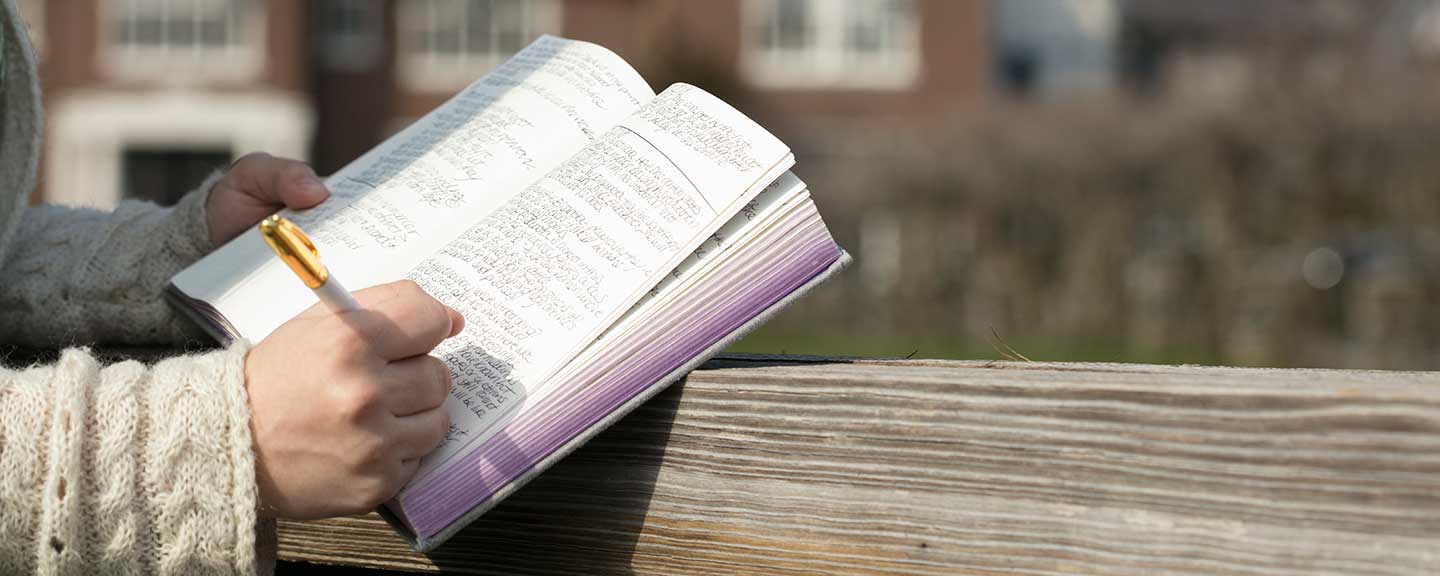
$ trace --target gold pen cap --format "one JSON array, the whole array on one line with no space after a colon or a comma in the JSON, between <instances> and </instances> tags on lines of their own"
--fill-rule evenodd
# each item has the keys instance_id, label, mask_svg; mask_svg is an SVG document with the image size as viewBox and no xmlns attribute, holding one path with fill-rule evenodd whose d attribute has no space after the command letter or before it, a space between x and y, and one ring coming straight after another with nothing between
<instances>
[{"instance_id":1,"label":"gold pen cap","mask_svg":"<svg viewBox=\"0 0 1440 576\"><path fill-rule=\"evenodd\" d=\"M294 271L309 288L316 289L324 285L329 279L328 270L319 259L318 251L311 240L298 226L278 215L273 215L263 220L259 225L260 234L273 251Z\"/></svg>"}]
</instances>

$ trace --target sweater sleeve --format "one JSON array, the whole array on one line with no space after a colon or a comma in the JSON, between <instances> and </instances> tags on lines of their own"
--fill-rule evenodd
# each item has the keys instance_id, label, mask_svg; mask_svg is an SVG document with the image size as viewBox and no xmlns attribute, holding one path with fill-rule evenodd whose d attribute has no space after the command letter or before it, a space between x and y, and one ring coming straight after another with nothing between
<instances>
[{"instance_id":1,"label":"sweater sleeve","mask_svg":"<svg viewBox=\"0 0 1440 576\"><path fill-rule=\"evenodd\" d=\"M217 173L171 208L161 208L148 202L124 201L112 212L56 206L35 206L24 210L13 244L0 269L0 334L10 343L45 348L76 344L113 343L129 346L160 345L184 345L194 342L208 342L203 333L175 313L163 300L163 291L170 277L211 250L205 206L209 191L221 174Z\"/></svg>"},{"instance_id":2,"label":"sweater sleeve","mask_svg":"<svg viewBox=\"0 0 1440 576\"><path fill-rule=\"evenodd\" d=\"M103 367L85 350L67 349L56 364L14 371L0 370L0 563L0 574L251 574L273 570L273 543L257 547L257 494L243 367L247 346L242 342L226 350L169 359L149 367L133 361Z\"/></svg>"}]
</instances>

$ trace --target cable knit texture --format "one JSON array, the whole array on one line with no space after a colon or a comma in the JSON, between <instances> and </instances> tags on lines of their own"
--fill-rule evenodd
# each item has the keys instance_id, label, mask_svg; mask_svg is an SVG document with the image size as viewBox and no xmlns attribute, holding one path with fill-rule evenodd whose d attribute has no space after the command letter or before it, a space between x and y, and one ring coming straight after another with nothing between
<instances>
[{"instance_id":1,"label":"cable knit texture","mask_svg":"<svg viewBox=\"0 0 1440 576\"><path fill-rule=\"evenodd\" d=\"M102 368L85 350L66 350L57 364L0 374L0 442L5 464L0 469L0 574L253 574L256 566L255 506L257 501L247 402L243 387L243 358L248 348L242 344L221 352L170 359L149 367L133 361Z\"/></svg>"},{"instance_id":2,"label":"cable knit texture","mask_svg":"<svg viewBox=\"0 0 1440 576\"><path fill-rule=\"evenodd\" d=\"M257 547L257 495L244 375L245 342L225 350L173 358L148 367L134 361L104 367L85 349L67 349L56 364L16 370L0 369L0 574L252 574L273 566L273 525L266 525ZM35 60L13 0L2 0L0 12L4 65L0 120L0 343L48 347L102 342L129 345L186 345L200 336L166 307L160 293L169 277L210 249L204 207L213 178L170 210L143 203L123 203L113 212L56 207L25 207L34 184L42 130Z\"/></svg>"},{"instance_id":3,"label":"cable knit texture","mask_svg":"<svg viewBox=\"0 0 1440 576\"><path fill-rule=\"evenodd\" d=\"M213 179L172 208L159 210L154 204L126 201L112 212L43 205L26 209L19 225L16 241L3 267L4 282L0 284L0 329L13 343L50 347L74 343L121 343L126 345L197 344L205 341L204 334L174 312L159 296L172 276L210 250L203 206Z\"/></svg>"}]
</instances>

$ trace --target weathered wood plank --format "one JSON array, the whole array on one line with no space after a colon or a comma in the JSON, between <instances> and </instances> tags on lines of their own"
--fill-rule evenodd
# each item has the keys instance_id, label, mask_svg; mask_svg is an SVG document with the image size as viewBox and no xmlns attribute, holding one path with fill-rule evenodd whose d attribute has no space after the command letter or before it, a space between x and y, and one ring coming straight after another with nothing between
<instances>
[{"instance_id":1,"label":"weathered wood plank","mask_svg":"<svg viewBox=\"0 0 1440 576\"><path fill-rule=\"evenodd\" d=\"M735 573L889 574L1024 573L1420 574L1440 572L1440 374L921 361L836 361L775 358L728 359L712 362L571 456L429 557L416 555L374 516L281 525L282 559L395 569L490 573L730 574Z\"/></svg>"}]
</instances>

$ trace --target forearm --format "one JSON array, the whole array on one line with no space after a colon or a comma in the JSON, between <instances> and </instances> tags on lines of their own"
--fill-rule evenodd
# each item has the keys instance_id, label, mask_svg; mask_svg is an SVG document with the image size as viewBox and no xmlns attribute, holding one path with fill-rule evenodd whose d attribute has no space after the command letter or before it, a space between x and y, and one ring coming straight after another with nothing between
<instances>
[{"instance_id":1,"label":"forearm","mask_svg":"<svg viewBox=\"0 0 1440 576\"><path fill-rule=\"evenodd\" d=\"M12 249L0 267L0 337L12 343L40 347L55 347L68 344L117 343L128 345L179 344L203 340L203 335L174 313L163 300L163 290L170 277L211 249L204 205L214 177L171 208L160 208L148 203L124 202L113 212L50 206L31 207L24 213Z\"/></svg>"},{"instance_id":2,"label":"forearm","mask_svg":"<svg viewBox=\"0 0 1440 576\"><path fill-rule=\"evenodd\" d=\"M226 350L168 360L149 368L133 361L103 368L84 350L67 350L56 364L19 371L0 370L0 519L0 573L250 574L257 572L256 535L257 501L244 376L245 345Z\"/></svg>"}]
</instances>

